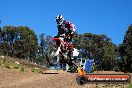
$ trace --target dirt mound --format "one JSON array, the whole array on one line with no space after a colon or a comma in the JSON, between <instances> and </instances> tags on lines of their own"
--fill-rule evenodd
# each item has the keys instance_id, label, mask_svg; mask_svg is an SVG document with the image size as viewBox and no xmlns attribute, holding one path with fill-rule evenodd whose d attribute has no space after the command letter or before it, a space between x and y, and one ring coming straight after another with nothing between
<instances>
[{"instance_id":1,"label":"dirt mound","mask_svg":"<svg viewBox=\"0 0 132 88\"><path fill-rule=\"evenodd\" d=\"M76 77L77 73L68 73L62 70L42 70L44 71L40 73L36 72L28 71L23 71L23 72L19 70L15 69L8 69L4 67L0 67L0 88L107 88L105 87L114 88L127 88L127 85L125 84L121 85L117 84L110 84L112 85L104 84L86 84L81 86L77 84L76 79ZM35 64L24 60L20 60L15 58L7 57L5 57L6 61L18 61L18 62L27 66L33 67L36 66ZM119 74L124 72L105 71L95 71L94 74ZM0 59L2 59L1 57Z\"/></svg>"},{"instance_id":2,"label":"dirt mound","mask_svg":"<svg viewBox=\"0 0 132 88\"><path fill-rule=\"evenodd\" d=\"M11 62L19 62L19 63L29 67L36 67L41 68L46 70L47 68L42 67L36 64L29 61L17 58L14 57L4 56L4 58L0 58L1 59Z\"/></svg>"},{"instance_id":3,"label":"dirt mound","mask_svg":"<svg viewBox=\"0 0 132 88\"><path fill-rule=\"evenodd\" d=\"M22 72L15 70L11 69L9 70L4 68L0 68L0 88L105 88L109 86L112 86L108 88L122 88L120 87L124 88L128 88L127 87L124 83L124 85L116 85L100 84L86 84L82 86L78 85L76 81L76 73L68 73L64 71L60 70L49 70L42 72L45 73L59 73L57 74L44 74L28 72ZM101 72L100 72L98 73L103 73ZM110 71L109 73L111 73Z\"/></svg>"}]
</instances>

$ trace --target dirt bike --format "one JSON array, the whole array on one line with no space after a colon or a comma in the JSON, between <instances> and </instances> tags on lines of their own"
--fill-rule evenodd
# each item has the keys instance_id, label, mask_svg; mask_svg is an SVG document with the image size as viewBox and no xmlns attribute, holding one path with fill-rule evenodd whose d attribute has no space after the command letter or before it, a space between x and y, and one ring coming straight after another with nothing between
<instances>
[{"instance_id":1,"label":"dirt bike","mask_svg":"<svg viewBox=\"0 0 132 88\"><path fill-rule=\"evenodd\" d=\"M70 69L69 67L69 71L73 73L73 72L77 72L77 66L74 62L71 57L72 57L73 50L72 52L73 48L73 44L72 43L68 44L69 43L65 41L64 43L64 38L62 37L58 37L60 38L52 38L53 41L55 41L56 50L53 50L51 54L51 55L53 59L52 60L54 61L51 61L55 63L54 64L60 63L59 62L60 60L69 65Z\"/></svg>"}]
</instances>

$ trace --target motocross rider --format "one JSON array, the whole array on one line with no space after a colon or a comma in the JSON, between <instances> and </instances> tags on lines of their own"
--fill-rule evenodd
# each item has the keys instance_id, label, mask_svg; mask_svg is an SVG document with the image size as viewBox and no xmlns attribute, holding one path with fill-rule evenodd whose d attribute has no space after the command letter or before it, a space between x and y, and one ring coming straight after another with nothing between
<instances>
[{"instance_id":1,"label":"motocross rider","mask_svg":"<svg viewBox=\"0 0 132 88\"><path fill-rule=\"evenodd\" d=\"M71 69L73 65L71 57L73 49L72 46L73 44L72 43L73 35L76 30L76 29L75 25L70 22L71 21L64 20L64 19L62 15L58 15L55 19L57 23L58 32L57 36L54 36L60 38L60 37L64 38L64 41L66 45L65 48L66 46L66 50L63 51L67 51L66 52L68 51L67 55L69 56L68 65L71 67L68 69ZM59 42L58 44L60 44ZM62 50L64 49L60 49ZM61 54L61 51L60 52Z\"/></svg>"},{"instance_id":2,"label":"motocross rider","mask_svg":"<svg viewBox=\"0 0 132 88\"><path fill-rule=\"evenodd\" d=\"M66 20L65 21L62 15L58 15L55 19L57 23L58 33L57 37L63 37L64 38L64 42L67 42L68 49L69 51L70 45L72 45L72 41L73 35L76 30L76 29L75 25L70 22ZM70 52L69 55L71 54ZM70 56L70 58L71 58L71 57Z\"/></svg>"}]
</instances>

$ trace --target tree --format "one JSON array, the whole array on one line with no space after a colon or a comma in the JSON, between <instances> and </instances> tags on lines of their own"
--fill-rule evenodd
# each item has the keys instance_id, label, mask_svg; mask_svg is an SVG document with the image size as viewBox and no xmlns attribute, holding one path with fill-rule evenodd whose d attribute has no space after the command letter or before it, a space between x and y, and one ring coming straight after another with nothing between
<instances>
[{"instance_id":1,"label":"tree","mask_svg":"<svg viewBox=\"0 0 132 88\"><path fill-rule=\"evenodd\" d=\"M44 34L43 32L40 36L40 42L41 50L40 50L42 54L44 54L45 44Z\"/></svg>"},{"instance_id":2,"label":"tree","mask_svg":"<svg viewBox=\"0 0 132 88\"><path fill-rule=\"evenodd\" d=\"M112 43L110 39L110 37L109 39L106 35L102 34L104 35L98 35L90 33L85 33L83 34L78 35L80 36L73 38L76 40L73 42L77 43L77 47L80 51L80 57L82 57L88 59L94 59L96 64L97 64L99 68L98 70L112 70L113 68L113 63L116 56L115 48L116 50L117 46Z\"/></svg>"},{"instance_id":3,"label":"tree","mask_svg":"<svg viewBox=\"0 0 132 88\"><path fill-rule=\"evenodd\" d=\"M46 37L45 39L44 34L43 32L40 36L40 43L38 51L39 51L38 54L38 59L37 60L39 63L40 64L45 66L48 67L51 65L50 61L52 58L50 56L53 50L53 44L52 37L50 36L46 36Z\"/></svg>"},{"instance_id":4,"label":"tree","mask_svg":"<svg viewBox=\"0 0 132 88\"><path fill-rule=\"evenodd\" d=\"M45 54L45 43L46 45L45 41L44 34L43 32L40 36L40 45L38 46L38 50L37 63L39 63L39 65L45 65L46 67L45 61L45 57L46 59Z\"/></svg>"},{"instance_id":5,"label":"tree","mask_svg":"<svg viewBox=\"0 0 132 88\"><path fill-rule=\"evenodd\" d=\"M46 60L45 58L47 65L49 65L50 67L51 63L52 62L50 62L52 58L50 56L52 52L54 49L54 44L52 40L52 37L51 36L47 36L46 39L46 45L45 50Z\"/></svg>"},{"instance_id":6,"label":"tree","mask_svg":"<svg viewBox=\"0 0 132 88\"><path fill-rule=\"evenodd\" d=\"M128 28L128 30L127 30L125 35L124 38L123 42L119 47L119 52L122 59L122 65L123 63L122 68L123 66L125 72L126 71L132 72L132 26L131 24Z\"/></svg>"},{"instance_id":7,"label":"tree","mask_svg":"<svg viewBox=\"0 0 132 88\"><path fill-rule=\"evenodd\" d=\"M15 54L13 52L13 44L15 40L16 32L16 27L10 26L5 26L1 31L1 39L0 37L1 43L1 48L3 51L5 55L13 56L11 55Z\"/></svg>"},{"instance_id":8,"label":"tree","mask_svg":"<svg viewBox=\"0 0 132 88\"><path fill-rule=\"evenodd\" d=\"M17 57L26 59L30 58L30 60L32 60L36 58L35 53L37 50L38 41L37 36L34 31L27 27L22 26L18 26L20 27L17 27L17 38L14 44L15 48L14 46L15 50L15 53Z\"/></svg>"}]
</instances>

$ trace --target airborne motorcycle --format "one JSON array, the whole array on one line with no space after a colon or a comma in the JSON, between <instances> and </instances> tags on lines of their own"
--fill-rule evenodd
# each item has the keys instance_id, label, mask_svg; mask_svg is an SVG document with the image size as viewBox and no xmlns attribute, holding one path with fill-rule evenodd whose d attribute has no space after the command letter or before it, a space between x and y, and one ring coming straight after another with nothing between
<instances>
[{"instance_id":1,"label":"airborne motorcycle","mask_svg":"<svg viewBox=\"0 0 132 88\"><path fill-rule=\"evenodd\" d=\"M55 41L55 43L56 49L52 51L51 56L53 58L52 61L55 65L56 64L60 62L61 63L63 63L59 61L64 61L62 62L68 64L69 68L69 71L72 72L77 72L77 66L74 61L73 58L73 52L75 56L76 53L76 57L79 53L79 52L75 50L77 49L73 48L73 44L71 43L66 42L64 37L61 37L57 38L59 37L55 38L57 37L51 39L54 41Z\"/></svg>"}]
</instances>

